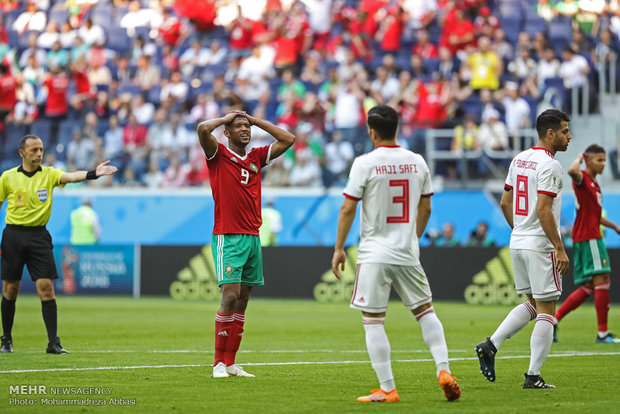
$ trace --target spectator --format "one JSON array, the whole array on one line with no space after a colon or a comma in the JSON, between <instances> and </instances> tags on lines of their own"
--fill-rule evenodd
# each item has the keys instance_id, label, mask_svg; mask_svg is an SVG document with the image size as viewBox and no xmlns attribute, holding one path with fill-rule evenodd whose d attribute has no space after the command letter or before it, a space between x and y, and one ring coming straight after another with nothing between
<instances>
[{"instance_id":1,"label":"spectator","mask_svg":"<svg viewBox=\"0 0 620 414\"><path fill-rule=\"evenodd\" d=\"M282 230L282 221L280 212L274 208L275 202L273 198L267 198L261 211L262 223L259 232L261 246L274 246L278 244L277 237Z\"/></svg>"},{"instance_id":2,"label":"spectator","mask_svg":"<svg viewBox=\"0 0 620 414\"><path fill-rule=\"evenodd\" d=\"M173 72L170 76L170 80L164 80L162 84L163 84L160 94L160 100L164 101L171 98L174 102L179 103L185 101L188 95L189 87L187 83L183 81L182 76L180 72Z\"/></svg>"},{"instance_id":3,"label":"spectator","mask_svg":"<svg viewBox=\"0 0 620 414\"><path fill-rule=\"evenodd\" d=\"M495 31L500 25L499 19L491 14L491 10L487 6L479 8L478 15L475 19L474 24L476 34L479 36L483 35L488 37L492 37Z\"/></svg>"},{"instance_id":4,"label":"spectator","mask_svg":"<svg viewBox=\"0 0 620 414\"><path fill-rule=\"evenodd\" d=\"M23 84L16 92L17 101L13 108L13 109L6 119L6 122L11 122L17 124L30 125L37 119L39 115L37 106L34 100L34 95L31 93L26 93L24 90L24 86L28 86Z\"/></svg>"},{"instance_id":5,"label":"spectator","mask_svg":"<svg viewBox=\"0 0 620 414\"><path fill-rule=\"evenodd\" d=\"M309 148L305 148L296 152L295 159L295 163L291 169L289 178L289 182L291 186L314 187L319 187L321 184L321 172L318 160Z\"/></svg>"},{"instance_id":6,"label":"spectator","mask_svg":"<svg viewBox=\"0 0 620 414\"><path fill-rule=\"evenodd\" d=\"M607 10L607 4L605 0L579 0L578 3L579 9L578 13L573 17L577 27L574 27L574 33L578 27L582 33L587 35L596 36L599 34L600 24L600 16Z\"/></svg>"},{"instance_id":7,"label":"spectator","mask_svg":"<svg viewBox=\"0 0 620 414\"><path fill-rule=\"evenodd\" d=\"M305 0L304 3L306 7L308 15L308 21L313 34L313 41L312 50L322 51L326 48L333 22L332 14L333 0Z\"/></svg>"},{"instance_id":8,"label":"spectator","mask_svg":"<svg viewBox=\"0 0 620 414\"><path fill-rule=\"evenodd\" d=\"M172 9L164 6L162 13L162 23L158 30L160 38L163 42L163 44L173 48L179 45L188 35L187 30L178 17L174 15Z\"/></svg>"},{"instance_id":9,"label":"spectator","mask_svg":"<svg viewBox=\"0 0 620 414\"><path fill-rule=\"evenodd\" d=\"M514 57L514 49L512 44L506 39L506 35L504 30L500 27L495 29L493 35L493 49L499 57L505 61L510 60Z\"/></svg>"},{"instance_id":10,"label":"spectator","mask_svg":"<svg viewBox=\"0 0 620 414\"><path fill-rule=\"evenodd\" d=\"M362 103L366 96L357 84L356 80L351 79L344 85L334 92L335 98L333 109L333 123L335 128L341 132L343 140L353 144L356 154L361 154L364 149L363 137L359 136L359 126L362 120Z\"/></svg>"},{"instance_id":11,"label":"spectator","mask_svg":"<svg viewBox=\"0 0 620 414\"><path fill-rule=\"evenodd\" d=\"M78 35L76 29L75 31L69 22L70 21L66 21L61 24L61 26L59 35L59 39L63 48L65 49L69 49L73 46L75 38Z\"/></svg>"},{"instance_id":12,"label":"spectator","mask_svg":"<svg viewBox=\"0 0 620 414\"><path fill-rule=\"evenodd\" d=\"M146 161L148 152L146 139L148 130L145 125L139 124L135 115L132 112L129 116L129 121L123 131L123 140L125 153L130 162L129 166L131 166L135 174L146 171Z\"/></svg>"},{"instance_id":13,"label":"spectator","mask_svg":"<svg viewBox=\"0 0 620 414\"><path fill-rule=\"evenodd\" d=\"M469 56L463 69L470 69L472 73L469 84L472 89L476 91L484 88L486 89L495 90L499 88L499 78L503 72L503 62L496 53L491 50L491 42L490 38L486 36L481 36L478 41L479 50Z\"/></svg>"},{"instance_id":14,"label":"spectator","mask_svg":"<svg viewBox=\"0 0 620 414\"><path fill-rule=\"evenodd\" d=\"M455 247L460 246L460 241L455 237L454 232L454 226L452 222L447 222L442 225L441 235L435 240L434 245L440 247Z\"/></svg>"},{"instance_id":15,"label":"spectator","mask_svg":"<svg viewBox=\"0 0 620 414\"><path fill-rule=\"evenodd\" d=\"M145 186L138 178L136 171L132 165L127 165L123 170L121 185L125 188L137 188Z\"/></svg>"},{"instance_id":16,"label":"spectator","mask_svg":"<svg viewBox=\"0 0 620 414\"><path fill-rule=\"evenodd\" d=\"M17 102L17 92L18 84L16 79L9 71L5 64L0 64L0 125L4 126L3 124L8 115L10 114Z\"/></svg>"},{"instance_id":17,"label":"spectator","mask_svg":"<svg viewBox=\"0 0 620 414\"><path fill-rule=\"evenodd\" d=\"M382 53L398 53L401 48L401 39L406 19L406 15L403 9L399 6L390 6L386 8L382 8L381 15L385 14L380 20L379 28L374 38L380 43L380 49Z\"/></svg>"},{"instance_id":18,"label":"spectator","mask_svg":"<svg viewBox=\"0 0 620 414\"><path fill-rule=\"evenodd\" d=\"M571 48L577 53L586 55L590 54L593 48L592 44L589 39L585 36L584 32L579 28L573 30L572 35L572 39L570 43Z\"/></svg>"},{"instance_id":19,"label":"spectator","mask_svg":"<svg viewBox=\"0 0 620 414\"><path fill-rule=\"evenodd\" d=\"M50 68L50 70L43 83L47 90L47 98L45 102L45 115L51 122L50 137L50 141L48 145L54 146L57 141L58 130L60 121L66 117L68 110L68 101L67 96L69 85L69 79L65 72L59 67Z\"/></svg>"},{"instance_id":20,"label":"spectator","mask_svg":"<svg viewBox=\"0 0 620 414\"><path fill-rule=\"evenodd\" d=\"M104 133L103 139L104 153L104 158L111 161L114 165L120 164L120 159L122 155L124 145L123 134L123 130L120 126L116 115L110 115L108 123L108 127Z\"/></svg>"},{"instance_id":21,"label":"spectator","mask_svg":"<svg viewBox=\"0 0 620 414\"><path fill-rule=\"evenodd\" d=\"M225 63L228 51L220 42L216 40L211 40L209 47L206 51L204 65L217 65L221 63Z\"/></svg>"},{"instance_id":22,"label":"spectator","mask_svg":"<svg viewBox=\"0 0 620 414\"><path fill-rule=\"evenodd\" d=\"M128 37L134 37L136 27L151 27L157 29L162 25L163 21L162 15L154 10L149 8L142 8L140 2L141 1L134 0L129 3L129 10L121 19L119 23L120 27L126 29Z\"/></svg>"},{"instance_id":23,"label":"spectator","mask_svg":"<svg viewBox=\"0 0 620 414\"><path fill-rule=\"evenodd\" d=\"M428 32L425 30L419 30L417 33L417 43L413 47L411 53L420 56L423 60L434 59L438 59L438 51L437 46L430 41Z\"/></svg>"},{"instance_id":24,"label":"spectator","mask_svg":"<svg viewBox=\"0 0 620 414\"><path fill-rule=\"evenodd\" d=\"M46 52L38 47L37 42L37 34L33 32L29 33L27 38L28 48L23 51L20 56L18 64L20 68L24 68L28 62L29 56L34 56L39 66L43 66L45 64L46 56Z\"/></svg>"},{"instance_id":25,"label":"spectator","mask_svg":"<svg viewBox=\"0 0 620 414\"><path fill-rule=\"evenodd\" d=\"M355 155L353 147L351 143L342 140L342 134L338 131L332 132L331 141L326 144L325 149L325 154L326 162L323 181L325 186L328 187L334 185L343 185L346 180L350 165Z\"/></svg>"},{"instance_id":26,"label":"spectator","mask_svg":"<svg viewBox=\"0 0 620 414\"><path fill-rule=\"evenodd\" d=\"M551 3L550 0L539 0L535 7L536 12L538 16L544 18L548 23L557 15L557 11L555 5L555 3Z\"/></svg>"},{"instance_id":27,"label":"spectator","mask_svg":"<svg viewBox=\"0 0 620 414\"><path fill-rule=\"evenodd\" d=\"M150 124L153 118L155 111L155 106L151 102L145 101L142 95L137 95L132 98L131 104L131 109L132 113L136 116L137 123L144 125Z\"/></svg>"},{"instance_id":28,"label":"spectator","mask_svg":"<svg viewBox=\"0 0 620 414\"><path fill-rule=\"evenodd\" d=\"M579 5L577 1L573 0L565 0L556 3L555 8L556 13L563 16L571 18L571 19L575 17L579 11Z\"/></svg>"},{"instance_id":29,"label":"spectator","mask_svg":"<svg viewBox=\"0 0 620 414\"><path fill-rule=\"evenodd\" d=\"M292 69L285 69L282 73L282 83L278 89L277 94L279 102L284 102L290 97L296 99L301 98L306 92L306 88L304 84L297 79Z\"/></svg>"},{"instance_id":30,"label":"spectator","mask_svg":"<svg viewBox=\"0 0 620 414\"><path fill-rule=\"evenodd\" d=\"M443 28L440 39L440 46L448 47L453 54L465 49L467 45L475 44L475 39L474 35L475 29L473 24L466 18L463 10L455 6L447 15L445 19Z\"/></svg>"},{"instance_id":31,"label":"spectator","mask_svg":"<svg viewBox=\"0 0 620 414\"><path fill-rule=\"evenodd\" d=\"M66 50L62 48L60 40L56 40L47 54L46 64L49 69L56 67L67 68L69 61L69 56Z\"/></svg>"},{"instance_id":32,"label":"spectator","mask_svg":"<svg viewBox=\"0 0 620 414\"><path fill-rule=\"evenodd\" d=\"M503 151L509 149L508 133L505 124L500 119L499 111L492 109L486 112L486 116L480 126L478 132L478 137L482 148L488 155L492 155L496 151Z\"/></svg>"},{"instance_id":33,"label":"spectator","mask_svg":"<svg viewBox=\"0 0 620 414\"><path fill-rule=\"evenodd\" d=\"M267 187L284 187L289 185L290 166L289 168L288 164L290 164L290 160L285 157L279 157L274 160L270 166L266 171L265 176L263 179L263 185Z\"/></svg>"},{"instance_id":34,"label":"spectator","mask_svg":"<svg viewBox=\"0 0 620 414\"><path fill-rule=\"evenodd\" d=\"M201 39L195 38L191 43L189 48L184 51L179 58L179 64L182 74L186 77L192 77L197 71L197 70L202 68L206 65L207 55L208 54L207 49L202 47L200 40Z\"/></svg>"},{"instance_id":35,"label":"spectator","mask_svg":"<svg viewBox=\"0 0 620 414\"><path fill-rule=\"evenodd\" d=\"M251 49L251 55L243 59L239 69L236 81L236 89L240 97L246 101L251 100L257 100L260 96L269 91L269 81L275 74L272 64L261 58L261 49L258 45Z\"/></svg>"},{"instance_id":36,"label":"spectator","mask_svg":"<svg viewBox=\"0 0 620 414\"><path fill-rule=\"evenodd\" d=\"M45 12L38 9L36 2L28 0L26 4L26 9L22 13L18 15L17 19L13 22L12 29L17 31L21 36L26 30L41 32L45 29L47 20Z\"/></svg>"},{"instance_id":37,"label":"spectator","mask_svg":"<svg viewBox=\"0 0 620 414\"><path fill-rule=\"evenodd\" d=\"M601 33L598 43L592 53L592 62L596 65L602 65L603 71L598 70L598 76L604 76L605 80L606 90L601 92L608 92L610 89L610 82L612 74L610 64L615 60L616 66L618 62L617 58L620 53L617 43L613 43L613 34L609 29L605 29ZM620 83L620 76L618 76L618 71L616 68L616 84Z\"/></svg>"},{"instance_id":38,"label":"spectator","mask_svg":"<svg viewBox=\"0 0 620 414\"><path fill-rule=\"evenodd\" d=\"M149 56L143 55L138 61L138 68L135 77L135 81L139 86L141 91L144 96L147 96L149 91L153 86L158 84L160 80L160 71L158 67L152 64Z\"/></svg>"},{"instance_id":39,"label":"spectator","mask_svg":"<svg viewBox=\"0 0 620 414\"><path fill-rule=\"evenodd\" d=\"M531 53L529 49L523 48L519 50L519 54L513 61L508 64L508 72L512 74L514 78L519 79L523 79L530 76L535 76L537 72L537 62L531 57Z\"/></svg>"},{"instance_id":40,"label":"spectator","mask_svg":"<svg viewBox=\"0 0 620 414\"><path fill-rule=\"evenodd\" d=\"M166 111L160 108L155 112L154 121L148 128L146 141L147 149L150 158L150 162L156 162L161 164L166 157L168 149L172 141L172 131L169 124L166 121Z\"/></svg>"},{"instance_id":41,"label":"spectator","mask_svg":"<svg viewBox=\"0 0 620 414\"><path fill-rule=\"evenodd\" d=\"M67 165L70 171L76 171L81 170L88 171L95 167L95 142L91 139L83 136L79 129L74 129L72 133L72 139L67 148Z\"/></svg>"},{"instance_id":42,"label":"spectator","mask_svg":"<svg viewBox=\"0 0 620 414\"><path fill-rule=\"evenodd\" d=\"M151 189L158 188L162 187L163 177L163 172L160 170L159 163L151 160L147 171L144 175L143 180L146 187Z\"/></svg>"},{"instance_id":43,"label":"spectator","mask_svg":"<svg viewBox=\"0 0 620 414\"><path fill-rule=\"evenodd\" d=\"M477 246L478 247L491 247L495 246L495 242L488 235L488 224L484 221L480 221L477 226L471 233L465 245L471 247Z\"/></svg>"},{"instance_id":44,"label":"spectator","mask_svg":"<svg viewBox=\"0 0 620 414\"><path fill-rule=\"evenodd\" d=\"M399 82L397 78L389 74L389 71L383 66L379 66L376 70L376 78L370 85L371 94L378 103L384 103L388 101L399 92Z\"/></svg>"},{"instance_id":45,"label":"spectator","mask_svg":"<svg viewBox=\"0 0 620 414\"><path fill-rule=\"evenodd\" d=\"M188 179L189 169L187 165L182 164L179 158L176 154L172 154L170 158L170 164L164 172L164 177L162 183L162 187L167 188L179 188L188 186Z\"/></svg>"},{"instance_id":46,"label":"spectator","mask_svg":"<svg viewBox=\"0 0 620 414\"><path fill-rule=\"evenodd\" d=\"M147 56L152 59L157 53L157 47L154 43L149 41L147 42L143 36L137 36L134 41L131 48L130 53L130 60L131 64L136 65L142 56Z\"/></svg>"},{"instance_id":47,"label":"spectator","mask_svg":"<svg viewBox=\"0 0 620 414\"><path fill-rule=\"evenodd\" d=\"M439 63L439 67L438 71L439 77L449 80L453 79L459 72L460 68L457 62L452 53L448 47L440 47L438 51Z\"/></svg>"},{"instance_id":48,"label":"spectator","mask_svg":"<svg viewBox=\"0 0 620 414\"><path fill-rule=\"evenodd\" d=\"M87 18L83 23L78 30L78 37L80 37L87 46L91 46L95 44L104 44L106 40L105 33L102 27L94 24L91 18Z\"/></svg>"},{"instance_id":49,"label":"spectator","mask_svg":"<svg viewBox=\"0 0 620 414\"><path fill-rule=\"evenodd\" d=\"M253 32L253 26L252 21L243 16L242 10L240 5L237 5L237 17L226 26L229 37L229 43L232 56L239 57L248 56L252 50L253 42L252 34Z\"/></svg>"},{"instance_id":50,"label":"spectator","mask_svg":"<svg viewBox=\"0 0 620 414\"><path fill-rule=\"evenodd\" d=\"M72 62L77 60L82 59L86 60L88 53L90 49L90 46L84 42L81 36L75 36L73 45L70 54Z\"/></svg>"},{"instance_id":51,"label":"spectator","mask_svg":"<svg viewBox=\"0 0 620 414\"><path fill-rule=\"evenodd\" d=\"M53 44L57 41L60 41L60 36L57 23L53 20L47 23L45 32L41 33L38 37L37 42L38 47L44 49L51 49Z\"/></svg>"},{"instance_id":52,"label":"spectator","mask_svg":"<svg viewBox=\"0 0 620 414\"><path fill-rule=\"evenodd\" d=\"M578 88L580 93L581 89L588 80L587 76L590 72L590 68L588 62L583 56L576 54L574 50L568 46L563 49L562 56L562 62L560 66L559 75L563 80L566 98L565 109L570 110L572 107L572 95L571 90L574 88ZM578 93L580 100L582 94Z\"/></svg>"},{"instance_id":53,"label":"spectator","mask_svg":"<svg viewBox=\"0 0 620 414\"><path fill-rule=\"evenodd\" d=\"M560 72L560 63L558 59L556 59L554 47L547 46L544 51L543 58L539 62L537 68L537 81L540 91L544 88L545 79L558 77Z\"/></svg>"},{"instance_id":54,"label":"spectator","mask_svg":"<svg viewBox=\"0 0 620 414\"><path fill-rule=\"evenodd\" d=\"M436 0L403 0L402 6L408 16L408 27L412 30L417 30L419 32L425 31L424 29L432 23L436 16L438 5Z\"/></svg>"},{"instance_id":55,"label":"spectator","mask_svg":"<svg viewBox=\"0 0 620 414\"><path fill-rule=\"evenodd\" d=\"M505 111L506 126L511 134L515 134L516 130L527 128L531 125L531 109L527 101L520 96L518 85L514 82L507 82L505 88L505 95L502 101Z\"/></svg>"},{"instance_id":56,"label":"spectator","mask_svg":"<svg viewBox=\"0 0 620 414\"><path fill-rule=\"evenodd\" d=\"M193 123L198 123L208 119L219 117L220 111L219 105L214 99L212 94L201 93L197 95L195 104L192 108L189 117L189 121Z\"/></svg>"}]
</instances>

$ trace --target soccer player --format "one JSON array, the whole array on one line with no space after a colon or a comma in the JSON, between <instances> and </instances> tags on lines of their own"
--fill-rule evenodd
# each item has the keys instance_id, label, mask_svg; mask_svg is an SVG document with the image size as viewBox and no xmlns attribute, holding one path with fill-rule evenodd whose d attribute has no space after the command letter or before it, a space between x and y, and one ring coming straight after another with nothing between
<instances>
[{"instance_id":1,"label":"soccer player","mask_svg":"<svg viewBox=\"0 0 620 414\"><path fill-rule=\"evenodd\" d=\"M571 294L557 311L555 315L558 324L564 316L581 305L593 293L598 325L597 343L620 343L620 339L609 333L607 324L609 308L610 269L609 258L602 237L600 229L601 225L613 229L620 234L620 227L602 216L602 194L596 176L602 173L606 162L606 154L604 148L595 144L588 146L585 152L578 155L569 168L568 172L572 179L576 201L577 215L572 232L574 259L574 282L580 287ZM580 166L585 159L585 169L581 171ZM557 342L556 331L553 340Z\"/></svg>"},{"instance_id":2,"label":"soccer player","mask_svg":"<svg viewBox=\"0 0 620 414\"><path fill-rule=\"evenodd\" d=\"M1 351L5 353L13 352L12 333L16 301L20 287L24 265L26 265L34 282L41 301L43 318L48 336L47 353L56 354L68 353L62 347L57 334L57 308L52 280L58 278L53 252L51 236L45 227L51 214L53 193L55 187L113 174L117 171L116 167L108 165L110 161L106 161L100 164L93 170L66 173L53 167L41 166L44 150L43 144L40 138L34 135L26 135L20 140L18 151L23 160L21 166L7 170L0 177L0 205L7 199L6 224L1 241L1 277L3 281L3 293L1 308L3 331Z\"/></svg>"},{"instance_id":3,"label":"soccer player","mask_svg":"<svg viewBox=\"0 0 620 414\"><path fill-rule=\"evenodd\" d=\"M375 149L371 152L356 158L351 168L349 179L344 191L345 200L340 210L335 248L332 261L332 272L340 279L339 270L344 270L346 256L344 248L346 239L355 217L358 202L362 200L362 222L357 261L357 275L350 307L362 311L362 320L366 335L366 344L371 363L380 383L380 388L356 400L364 402L399 402L391 366L389 341L384 326L391 286L395 288L406 308L411 310L421 327L423 338L430 350L436 365L436 374L448 400L457 400L460 396L461 390L450 372L447 347L442 324L434 312L429 284L419 260L419 239L425 230L431 211L430 197L433 193L430 172L424 160L420 155L399 147L396 142L398 119L397 111L386 105L379 105L368 111L367 124L368 132Z\"/></svg>"},{"instance_id":4,"label":"soccer player","mask_svg":"<svg viewBox=\"0 0 620 414\"><path fill-rule=\"evenodd\" d=\"M562 167L554 157L556 152L566 150L571 137L568 125L570 118L562 111L550 108L539 115L536 124L539 140L537 145L517 155L511 162L500 204L506 220L512 229L510 248L516 290L520 294L526 294L529 300L515 307L508 315L490 338L474 347L480 362L481 373L491 382L495 381L494 358L501 344L528 324L530 320L536 319L530 342L531 354L523 388L543 389L556 387L545 382L540 375L541 368L547 357L552 343L555 305L561 294L562 288L560 275L568 271L569 263L559 232L562 184Z\"/></svg>"},{"instance_id":5,"label":"soccer player","mask_svg":"<svg viewBox=\"0 0 620 414\"><path fill-rule=\"evenodd\" d=\"M225 378L229 376L254 377L234 362L242 337L246 309L252 287L263 285L262 258L259 234L261 223L261 169L286 151L295 141L294 135L268 122L239 111L232 111L223 117L205 121L199 124L197 130L200 143L206 156L215 206L214 211L214 226L212 238L212 249L221 295L220 307L216 315L215 330L215 356L213 372L213 378ZM258 147L246 152L246 148L251 138L250 129L254 125L275 137L276 142L268 146ZM228 147L218 142L211 132L224 124Z\"/></svg>"}]
</instances>

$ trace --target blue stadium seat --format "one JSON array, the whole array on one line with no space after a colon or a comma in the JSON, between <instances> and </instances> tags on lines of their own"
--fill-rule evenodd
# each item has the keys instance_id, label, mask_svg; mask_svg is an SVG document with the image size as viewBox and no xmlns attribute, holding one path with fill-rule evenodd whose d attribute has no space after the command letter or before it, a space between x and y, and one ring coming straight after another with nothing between
<instances>
[{"instance_id":1,"label":"blue stadium seat","mask_svg":"<svg viewBox=\"0 0 620 414\"><path fill-rule=\"evenodd\" d=\"M148 101L156 105L157 107L160 103L161 99L161 86L158 84L154 85L153 85L149 91L148 96Z\"/></svg>"},{"instance_id":2,"label":"blue stadium seat","mask_svg":"<svg viewBox=\"0 0 620 414\"><path fill-rule=\"evenodd\" d=\"M474 116L476 120L480 121L483 107L482 102L479 95L473 94L464 100L462 104L465 114L469 114Z\"/></svg>"},{"instance_id":3,"label":"blue stadium seat","mask_svg":"<svg viewBox=\"0 0 620 414\"><path fill-rule=\"evenodd\" d=\"M11 161L20 159L18 152L18 148L19 142L22 137L28 133L28 128L24 125L19 125L11 123L7 123L5 127L6 129L6 139L2 148L2 152L3 158L10 158Z\"/></svg>"},{"instance_id":4,"label":"blue stadium seat","mask_svg":"<svg viewBox=\"0 0 620 414\"><path fill-rule=\"evenodd\" d=\"M425 60L424 61L424 66L429 73L431 74L437 71L438 71L440 64L439 59L427 59Z\"/></svg>"},{"instance_id":5,"label":"blue stadium seat","mask_svg":"<svg viewBox=\"0 0 620 414\"><path fill-rule=\"evenodd\" d=\"M536 33L547 33L547 23L545 19L538 17L539 18L529 19L525 21L523 30L528 33L532 35Z\"/></svg>"},{"instance_id":6,"label":"blue stadium seat","mask_svg":"<svg viewBox=\"0 0 620 414\"><path fill-rule=\"evenodd\" d=\"M140 89L139 85L128 83L123 85L122 85L120 89L119 90L119 95L125 93L131 94L132 96L140 94Z\"/></svg>"},{"instance_id":7,"label":"blue stadium seat","mask_svg":"<svg viewBox=\"0 0 620 414\"><path fill-rule=\"evenodd\" d=\"M571 21L568 19L555 19L550 22L549 27L548 36L549 34L550 43L553 44L554 40L565 40L569 43L572 37Z\"/></svg>"},{"instance_id":8,"label":"blue stadium seat","mask_svg":"<svg viewBox=\"0 0 620 414\"><path fill-rule=\"evenodd\" d=\"M505 0L500 3L498 11L500 16L504 17L507 16L518 16L519 18L522 16L523 12L522 6L520 0Z\"/></svg>"},{"instance_id":9,"label":"blue stadium seat","mask_svg":"<svg viewBox=\"0 0 620 414\"><path fill-rule=\"evenodd\" d=\"M49 12L48 21L55 21L59 26L63 23L69 18L69 14L67 10L63 4L58 3L52 7Z\"/></svg>"},{"instance_id":10,"label":"blue stadium seat","mask_svg":"<svg viewBox=\"0 0 620 414\"><path fill-rule=\"evenodd\" d=\"M45 147L50 140L51 130L51 124L49 120L45 119L40 119L32 123L30 133L39 137L40 137Z\"/></svg>"},{"instance_id":11,"label":"blue stadium seat","mask_svg":"<svg viewBox=\"0 0 620 414\"><path fill-rule=\"evenodd\" d=\"M114 30L110 30L108 34L107 47L121 54L125 54L129 52L131 45L131 40L128 36L125 29L119 27L115 27Z\"/></svg>"}]
</instances>

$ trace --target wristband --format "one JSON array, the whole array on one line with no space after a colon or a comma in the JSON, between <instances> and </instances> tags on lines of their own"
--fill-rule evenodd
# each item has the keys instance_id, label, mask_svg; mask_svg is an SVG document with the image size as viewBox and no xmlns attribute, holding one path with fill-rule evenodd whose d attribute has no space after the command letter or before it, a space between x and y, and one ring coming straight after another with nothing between
<instances>
[{"instance_id":1,"label":"wristband","mask_svg":"<svg viewBox=\"0 0 620 414\"><path fill-rule=\"evenodd\" d=\"M86 179L89 180L97 179L98 177L96 173L96 170L89 170L86 175Z\"/></svg>"}]
</instances>

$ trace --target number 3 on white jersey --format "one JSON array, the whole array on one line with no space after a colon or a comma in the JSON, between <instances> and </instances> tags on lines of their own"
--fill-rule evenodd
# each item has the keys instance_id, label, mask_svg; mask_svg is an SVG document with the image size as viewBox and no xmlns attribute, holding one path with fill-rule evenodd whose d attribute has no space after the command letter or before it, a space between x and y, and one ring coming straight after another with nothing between
<instances>
[{"instance_id":1,"label":"number 3 on white jersey","mask_svg":"<svg viewBox=\"0 0 620 414\"><path fill-rule=\"evenodd\" d=\"M250 176L249 171L245 169L241 168L241 183L244 184L248 184Z\"/></svg>"}]
</instances>

